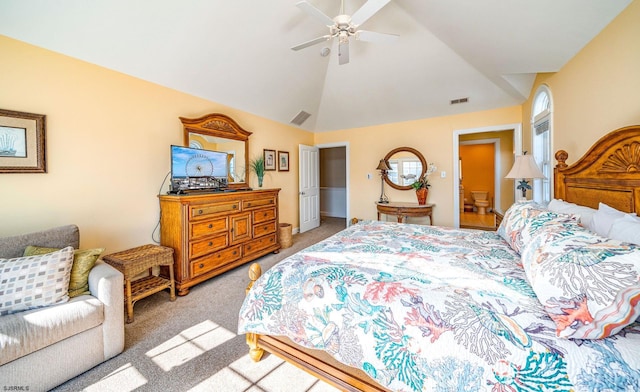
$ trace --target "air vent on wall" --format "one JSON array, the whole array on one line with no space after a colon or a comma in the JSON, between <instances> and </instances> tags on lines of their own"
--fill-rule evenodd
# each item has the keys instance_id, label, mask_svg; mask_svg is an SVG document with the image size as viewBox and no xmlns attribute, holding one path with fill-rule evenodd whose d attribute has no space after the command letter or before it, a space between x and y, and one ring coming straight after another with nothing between
<instances>
[{"instance_id":1,"label":"air vent on wall","mask_svg":"<svg viewBox=\"0 0 640 392\"><path fill-rule=\"evenodd\" d=\"M468 97L464 97L466 98L462 98L451 100L450 103L451 105L455 104L466 103L468 102Z\"/></svg>"},{"instance_id":2,"label":"air vent on wall","mask_svg":"<svg viewBox=\"0 0 640 392\"><path fill-rule=\"evenodd\" d=\"M292 123L299 126L303 124L311 115L311 114L306 112L302 110L291 120L291 124Z\"/></svg>"}]
</instances>

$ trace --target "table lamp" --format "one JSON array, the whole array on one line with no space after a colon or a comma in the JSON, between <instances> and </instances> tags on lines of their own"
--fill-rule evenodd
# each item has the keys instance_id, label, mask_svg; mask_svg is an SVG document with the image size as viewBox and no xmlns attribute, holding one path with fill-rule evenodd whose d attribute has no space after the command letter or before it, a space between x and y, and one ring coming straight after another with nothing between
<instances>
[{"instance_id":1,"label":"table lamp","mask_svg":"<svg viewBox=\"0 0 640 392\"><path fill-rule=\"evenodd\" d=\"M544 174L541 171L532 155L526 155L526 150L523 155L516 156L513 166L505 178L516 179L520 178L521 179L517 188L522 191L522 198L526 200L526 193L527 189L531 189L531 187L526 179L530 178L534 179L539 178L545 178Z\"/></svg>"},{"instance_id":2,"label":"table lamp","mask_svg":"<svg viewBox=\"0 0 640 392\"><path fill-rule=\"evenodd\" d=\"M387 170L388 171L392 170L388 165L384 159L381 159L376 169L376 170L380 170L381 182L381 194L378 203L389 203L389 201L387 197L384 192L384 179L387 174Z\"/></svg>"}]
</instances>

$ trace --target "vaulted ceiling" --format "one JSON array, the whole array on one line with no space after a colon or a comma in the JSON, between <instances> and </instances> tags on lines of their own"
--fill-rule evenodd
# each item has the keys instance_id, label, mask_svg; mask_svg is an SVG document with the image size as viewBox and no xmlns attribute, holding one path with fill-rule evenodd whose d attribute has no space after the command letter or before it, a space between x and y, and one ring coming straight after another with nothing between
<instances>
[{"instance_id":1,"label":"vaulted ceiling","mask_svg":"<svg viewBox=\"0 0 640 392\"><path fill-rule=\"evenodd\" d=\"M384 44L350 40L350 63L339 66L336 39L297 51L290 50L293 46L328 33L328 28L296 6L297 0L0 0L0 34L165 86L283 123L289 123L302 109L312 115L299 127L316 132L359 127L484 110L521 104L528 97L536 73L557 71L578 52L629 4L632 0L392 0L362 25L362 29L400 35L394 43ZM332 18L340 13L341 0L307 0L315 7ZM344 14L353 15L366 0L344 0ZM468 103L451 105L450 100L468 98ZM321 56L323 47L331 49L328 56Z\"/></svg>"}]
</instances>

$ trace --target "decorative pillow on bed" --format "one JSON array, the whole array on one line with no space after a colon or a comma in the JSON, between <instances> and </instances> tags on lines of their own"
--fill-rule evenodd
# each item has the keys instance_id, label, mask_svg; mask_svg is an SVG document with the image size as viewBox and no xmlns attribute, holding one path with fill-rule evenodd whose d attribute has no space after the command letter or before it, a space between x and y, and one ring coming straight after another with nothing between
<instances>
[{"instance_id":1,"label":"decorative pillow on bed","mask_svg":"<svg viewBox=\"0 0 640 392\"><path fill-rule=\"evenodd\" d=\"M88 282L89 274L91 270L94 266L97 260L104 250L104 248L95 248L97 249L78 250L74 250L73 263L70 275L69 286L69 297L71 298L86 294L90 294ZM60 249L32 246L27 246L24 252L24 256L40 255L50 253Z\"/></svg>"},{"instance_id":2,"label":"decorative pillow on bed","mask_svg":"<svg viewBox=\"0 0 640 392\"><path fill-rule=\"evenodd\" d=\"M497 232L509 244L512 249L520 254L522 249L543 223L551 221L560 221L562 222L569 221L577 223L577 217L570 215L551 212L544 207L531 201L525 202L518 202L508 209ZM527 232L523 234L524 227L528 227Z\"/></svg>"},{"instance_id":3,"label":"decorative pillow on bed","mask_svg":"<svg viewBox=\"0 0 640 392\"><path fill-rule=\"evenodd\" d=\"M0 259L0 316L68 301L68 290L70 273L73 259L73 247L67 247L61 250L44 255L23 257L11 259Z\"/></svg>"},{"instance_id":4,"label":"decorative pillow on bed","mask_svg":"<svg viewBox=\"0 0 640 392\"><path fill-rule=\"evenodd\" d=\"M634 322L640 312L640 247L602 237L578 225L565 225L564 232L556 221L543 225L524 248L522 254L523 265L528 279L539 300L556 324L556 332L559 337L582 339L599 339L613 335L626 326Z\"/></svg>"},{"instance_id":5,"label":"decorative pillow on bed","mask_svg":"<svg viewBox=\"0 0 640 392\"><path fill-rule=\"evenodd\" d=\"M574 215L579 217L579 221L581 225L588 228L591 224L592 219L594 215L598 210L588 207L584 206L580 206L576 204L567 202L560 199L552 199L547 206L550 211Z\"/></svg>"}]
</instances>

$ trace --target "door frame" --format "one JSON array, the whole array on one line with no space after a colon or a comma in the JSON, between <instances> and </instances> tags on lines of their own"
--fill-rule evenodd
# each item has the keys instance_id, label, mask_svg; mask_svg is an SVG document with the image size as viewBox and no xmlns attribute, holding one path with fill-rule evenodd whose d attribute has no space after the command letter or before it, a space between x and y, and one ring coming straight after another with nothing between
<instances>
[{"instance_id":1,"label":"door frame","mask_svg":"<svg viewBox=\"0 0 640 392\"><path fill-rule=\"evenodd\" d=\"M512 123L510 124L498 125L475 128L453 130L453 155L452 159L453 175L453 179L459 179L459 136L465 134L469 134L489 132L496 132L512 130L513 134L514 156L522 153L522 123ZM453 180L453 227L460 227L460 217L459 204L460 200L459 193L459 180ZM514 182L514 200L517 191L515 181Z\"/></svg>"},{"instance_id":2,"label":"door frame","mask_svg":"<svg viewBox=\"0 0 640 392\"><path fill-rule=\"evenodd\" d=\"M347 227L350 226L350 190L350 147L349 142L339 142L318 144L314 145L320 149L332 148L337 147L345 147L345 165L346 191L345 189L346 199L345 203L346 205L346 215Z\"/></svg>"}]
</instances>

